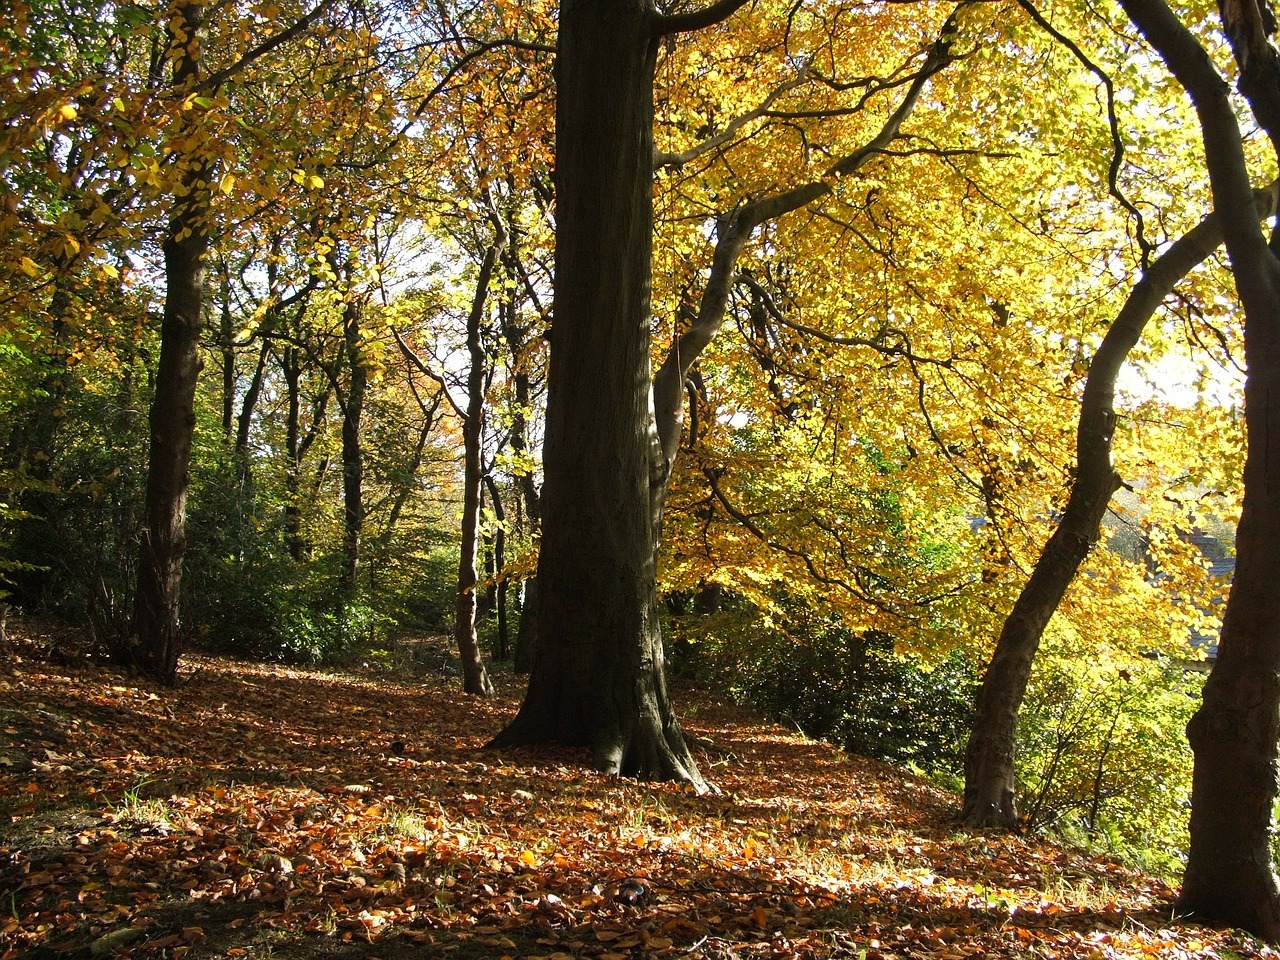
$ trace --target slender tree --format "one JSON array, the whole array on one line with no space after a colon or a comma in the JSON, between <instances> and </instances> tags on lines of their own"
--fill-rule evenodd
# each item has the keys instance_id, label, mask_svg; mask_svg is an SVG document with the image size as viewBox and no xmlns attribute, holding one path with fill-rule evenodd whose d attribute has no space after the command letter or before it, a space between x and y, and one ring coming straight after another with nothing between
<instances>
[{"instance_id":1,"label":"slender tree","mask_svg":"<svg viewBox=\"0 0 1280 960\"><path fill-rule=\"evenodd\" d=\"M1136 283L1091 360L1083 392L1076 436L1077 461L1066 508L1004 623L982 683L966 751L963 818L968 826L1012 829L1018 822L1016 798L1016 722L1041 637L1063 596L1099 536L1102 521L1112 496L1123 483L1111 457L1115 422L1115 386L1122 366L1155 311L1189 271L1205 260L1222 243L1221 217L1212 213L1163 252ZM1277 184L1257 193L1258 215L1264 219L1276 211Z\"/></svg>"},{"instance_id":2,"label":"slender tree","mask_svg":"<svg viewBox=\"0 0 1280 960\"><path fill-rule=\"evenodd\" d=\"M181 191L175 198L163 246L166 287L160 355L150 419L151 439L145 499L145 521L141 535L135 613L136 646L131 653L138 666L158 681L171 682L175 679L179 653L181 571L186 546L185 513L189 466L195 420L194 403L197 378L202 364L199 353L204 297L204 257L209 245L210 161L200 146L199 106L181 120L183 149L179 154L185 166ZM174 85L180 92L194 89L202 73L200 48L205 12L203 3L183 2L171 7L169 33Z\"/></svg>"},{"instance_id":3,"label":"slender tree","mask_svg":"<svg viewBox=\"0 0 1280 960\"><path fill-rule=\"evenodd\" d=\"M463 663L465 692L487 697L493 693L492 683L483 664L476 632L479 529L484 472L482 454L490 363L483 340L482 329L488 293L496 262L506 242L506 230L494 214L495 238L484 254L474 296L467 318L466 333L469 362L465 413L462 414L464 449L463 509L455 613L455 640Z\"/></svg>"}]
</instances>

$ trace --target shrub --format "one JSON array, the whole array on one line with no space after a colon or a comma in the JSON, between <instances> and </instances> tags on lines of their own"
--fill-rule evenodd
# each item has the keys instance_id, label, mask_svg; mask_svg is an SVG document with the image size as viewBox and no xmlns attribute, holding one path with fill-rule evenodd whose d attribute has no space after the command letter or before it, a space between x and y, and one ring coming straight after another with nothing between
<instances>
[{"instance_id":1,"label":"shrub","mask_svg":"<svg viewBox=\"0 0 1280 960\"><path fill-rule=\"evenodd\" d=\"M813 736L835 742L849 751L939 774L956 775L961 768L964 742L972 717L976 673L972 664L959 652L930 663L919 656L895 653L892 637L877 631L854 631L833 619L798 611L783 622L771 622L755 613L731 611L706 618L684 618L681 624L683 642L697 652L701 668L721 676L732 694Z\"/></svg>"},{"instance_id":2,"label":"shrub","mask_svg":"<svg viewBox=\"0 0 1280 960\"><path fill-rule=\"evenodd\" d=\"M1020 715L1018 764L1023 813L1029 829L1047 829L1090 846L1100 847L1131 862L1169 874L1179 870L1185 857L1192 759L1183 730L1198 704L1203 675L1167 658L1097 659L1065 656L1051 645L1041 653Z\"/></svg>"}]
</instances>

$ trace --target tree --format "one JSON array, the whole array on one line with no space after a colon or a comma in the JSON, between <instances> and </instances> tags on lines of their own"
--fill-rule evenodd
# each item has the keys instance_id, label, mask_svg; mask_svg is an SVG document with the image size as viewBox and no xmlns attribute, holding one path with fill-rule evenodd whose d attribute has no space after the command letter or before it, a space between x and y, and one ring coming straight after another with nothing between
<instances>
[{"instance_id":1,"label":"tree","mask_svg":"<svg viewBox=\"0 0 1280 960\"><path fill-rule=\"evenodd\" d=\"M185 519L188 472L195 419L194 408L196 380L200 370L199 343L204 302L204 256L209 244L210 157L201 147L200 105L193 105L194 116L181 122L179 138L184 171L163 246L166 291L161 333L161 350L150 417L151 434L134 621L137 644L131 655L144 672L163 683L175 680L179 653L179 605L183 556L186 548ZM193 97L202 71L200 51L206 10L200 2L186 2L173 6L169 28L174 88Z\"/></svg>"},{"instance_id":2,"label":"tree","mask_svg":"<svg viewBox=\"0 0 1280 960\"><path fill-rule=\"evenodd\" d=\"M557 246L544 464L542 539L538 573L538 650L527 694L518 716L493 740L495 745L558 741L590 747L595 768L607 772L705 784L681 732L667 693L656 593L657 522L667 466L658 445L650 367L650 310L654 68L661 38L711 25L734 13L746 0L724 0L687 15L662 16L646 0L570 1L561 6L557 63L556 162Z\"/></svg>"},{"instance_id":3,"label":"tree","mask_svg":"<svg viewBox=\"0 0 1280 960\"><path fill-rule=\"evenodd\" d=\"M1178 908L1212 920L1239 926L1271 942L1280 942L1280 892L1270 846L1277 789L1277 739L1280 734L1280 556L1280 491L1272 449L1280 428L1280 260L1258 223L1244 145L1227 84L1200 43L1162 0L1123 0L1121 5L1191 98L1200 123L1209 178L1245 320L1245 416L1248 433L1242 511L1236 539L1237 565L1223 624L1217 660L1204 689L1202 704L1187 728L1195 759L1190 826L1191 844ZM1275 150L1280 144L1280 57L1269 39L1275 24L1259 6L1227 3L1220 6L1221 21L1240 70L1238 85Z\"/></svg>"},{"instance_id":4,"label":"tree","mask_svg":"<svg viewBox=\"0 0 1280 960\"><path fill-rule=\"evenodd\" d=\"M1162 253L1136 283L1091 360L1082 397L1077 431L1076 464L1066 507L1004 623L983 680L966 752L963 818L968 826L1013 829L1017 824L1015 751L1017 715L1031 674L1032 664L1044 630L1088 553L1099 538L1102 521L1113 494L1123 482L1112 461L1112 442L1116 426L1115 391L1120 369L1150 318L1185 275L1222 244L1221 218L1212 213ZM1258 193L1258 215L1266 220L1276 209L1277 185Z\"/></svg>"}]
</instances>

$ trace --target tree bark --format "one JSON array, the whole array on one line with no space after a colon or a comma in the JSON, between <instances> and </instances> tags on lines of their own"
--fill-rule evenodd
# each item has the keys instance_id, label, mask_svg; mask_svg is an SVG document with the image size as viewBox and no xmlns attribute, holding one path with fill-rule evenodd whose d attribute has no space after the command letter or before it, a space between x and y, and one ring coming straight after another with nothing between
<instances>
[{"instance_id":1,"label":"tree bark","mask_svg":"<svg viewBox=\"0 0 1280 960\"><path fill-rule=\"evenodd\" d=\"M1018 821L1016 794L1016 722L1043 631L1096 540L1108 505L1122 481L1111 460L1116 379L1129 352L1138 341L1147 322L1180 280L1222 243L1221 220L1212 213L1169 247L1137 282L1092 359L1085 384L1077 432L1077 467L1064 513L1005 622L983 679L966 751L963 819L968 827L1013 829ZM1258 216L1267 218L1276 210L1276 184L1257 194Z\"/></svg>"},{"instance_id":2,"label":"tree bark","mask_svg":"<svg viewBox=\"0 0 1280 960\"><path fill-rule=\"evenodd\" d=\"M490 555L492 564L488 572L493 582L493 604L496 615L497 638L494 659L506 661L511 653L510 645L509 624L507 614L508 582L504 574L506 559L505 546L506 531L504 527L506 515L500 489L491 474L486 473L484 478L486 491L495 516L495 528L491 541L492 551Z\"/></svg>"},{"instance_id":3,"label":"tree bark","mask_svg":"<svg viewBox=\"0 0 1280 960\"><path fill-rule=\"evenodd\" d=\"M1161 0L1122 0L1123 8L1190 95L1201 126L1212 191L1245 320L1245 410L1247 442L1242 513L1237 532L1237 565L1221 632L1218 658L1204 689L1203 702L1187 729L1194 756L1190 851L1177 909L1212 921L1241 927L1272 943L1280 942L1280 883L1275 875L1270 846L1277 787L1276 754L1280 723L1280 550L1280 463L1273 452L1280 433L1280 265L1257 221L1239 126L1230 99L1230 89L1196 39ZM1277 59L1256 6L1228 3L1219 8L1241 70L1241 89L1274 145L1280 129L1272 121L1280 104Z\"/></svg>"},{"instance_id":4,"label":"tree bark","mask_svg":"<svg viewBox=\"0 0 1280 960\"><path fill-rule=\"evenodd\" d=\"M130 651L133 662L154 680L170 684L175 680L180 648L180 601L182 564L185 551L185 506L189 478L188 471L195 424L194 397L200 367L199 340L202 324L204 256L208 246L207 232L209 176L206 160L194 151L183 157L187 165L181 196L176 198L163 246L166 286L155 393L150 412L150 451L145 500L146 522L141 534L135 614L136 647ZM199 43L205 10L201 4L188 2L175 7L169 34L175 51L173 73L174 87L180 90L195 83L200 69ZM198 123L198 118L184 120L184 125Z\"/></svg>"},{"instance_id":5,"label":"tree bark","mask_svg":"<svg viewBox=\"0 0 1280 960\"><path fill-rule=\"evenodd\" d=\"M349 375L346 393L342 400L342 423L341 427L343 478L343 567L340 579L340 589L347 598L354 598L358 592L364 513L363 480L363 458L361 426L368 376L361 353L362 341L362 303L352 297L346 304L344 310L344 343Z\"/></svg>"},{"instance_id":6,"label":"tree bark","mask_svg":"<svg viewBox=\"0 0 1280 960\"><path fill-rule=\"evenodd\" d=\"M494 689L483 662L476 631L477 595L477 558L482 485L484 480L482 457L489 361L482 339L481 328L488 291L496 259L506 241L500 227L495 243L485 253L467 322L467 343L469 363L467 382L467 405L463 418L464 461L463 468L463 501L455 615L454 636L462 662L465 692L480 696L491 696Z\"/></svg>"},{"instance_id":7,"label":"tree bark","mask_svg":"<svg viewBox=\"0 0 1280 960\"><path fill-rule=\"evenodd\" d=\"M557 66L557 220L556 273L544 455L543 528L538 576L539 646L526 697L517 717L495 738L494 745L560 742L590 747L595 768L605 772L705 784L681 731L667 693L656 594L656 555L650 493L667 479L658 458L650 373L650 314L653 76L662 21L647 0L567 0L561 6Z\"/></svg>"}]
</instances>

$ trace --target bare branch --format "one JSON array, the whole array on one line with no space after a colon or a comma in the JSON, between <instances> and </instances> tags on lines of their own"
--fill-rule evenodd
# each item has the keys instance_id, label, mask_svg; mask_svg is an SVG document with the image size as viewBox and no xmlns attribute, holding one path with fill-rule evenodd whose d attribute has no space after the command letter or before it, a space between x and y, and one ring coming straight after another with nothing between
<instances>
[{"instance_id":1,"label":"bare branch","mask_svg":"<svg viewBox=\"0 0 1280 960\"><path fill-rule=\"evenodd\" d=\"M1125 153L1124 143L1120 131L1116 108L1114 85L1109 75L1092 61L1076 43L1052 25L1039 11L1030 0L1017 0L1020 7L1049 35L1068 50L1077 61L1098 78L1105 92L1109 130L1112 143L1112 155L1108 171L1108 192L1132 216L1135 227L1135 240L1138 245L1143 268L1148 267L1155 247L1145 236L1143 215L1120 188L1118 180Z\"/></svg>"}]
</instances>

